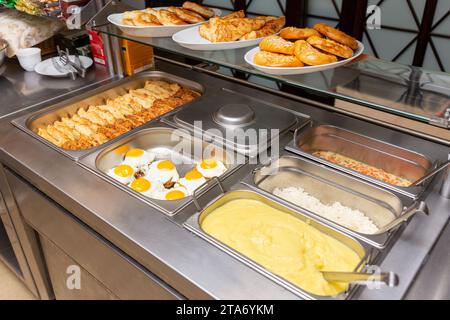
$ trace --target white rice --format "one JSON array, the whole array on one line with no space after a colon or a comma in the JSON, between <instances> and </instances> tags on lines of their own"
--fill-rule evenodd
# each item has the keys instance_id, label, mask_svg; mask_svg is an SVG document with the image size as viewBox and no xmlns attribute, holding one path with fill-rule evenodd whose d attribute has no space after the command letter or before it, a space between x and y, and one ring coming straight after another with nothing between
<instances>
[{"instance_id":1,"label":"white rice","mask_svg":"<svg viewBox=\"0 0 450 320\"><path fill-rule=\"evenodd\" d=\"M325 205L316 198L310 195L300 187L291 187L287 188L278 188L274 190L273 194L321 216L348 228L354 231L366 234L375 234L379 229L363 212L344 206L339 202L336 202L331 205Z\"/></svg>"}]
</instances>

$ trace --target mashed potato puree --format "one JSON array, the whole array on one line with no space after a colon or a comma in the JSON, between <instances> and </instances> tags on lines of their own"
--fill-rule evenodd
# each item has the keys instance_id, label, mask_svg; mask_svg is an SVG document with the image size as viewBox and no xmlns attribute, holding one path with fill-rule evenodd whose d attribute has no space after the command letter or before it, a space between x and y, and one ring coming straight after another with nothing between
<instances>
[{"instance_id":1,"label":"mashed potato puree","mask_svg":"<svg viewBox=\"0 0 450 320\"><path fill-rule=\"evenodd\" d=\"M293 283L307 292L321 296L334 296L347 290L348 285L343 283L332 283L325 280L320 271L334 271L351 272L356 268L360 260L358 254L344 244L285 212L280 211L256 200L244 199L231 201L216 209L203 219L201 226L205 232L266 268L270 271Z\"/></svg>"}]
</instances>

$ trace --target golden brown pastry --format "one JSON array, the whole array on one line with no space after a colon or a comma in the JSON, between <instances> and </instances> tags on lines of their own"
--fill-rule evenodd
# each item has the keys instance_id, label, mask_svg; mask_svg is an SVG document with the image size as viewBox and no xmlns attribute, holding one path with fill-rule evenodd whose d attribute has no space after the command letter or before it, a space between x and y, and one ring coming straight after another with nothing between
<instances>
[{"instance_id":1,"label":"golden brown pastry","mask_svg":"<svg viewBox=\"0 0 450 320\"><path fill-rule=\"evenodd\" d=\"M275 53L279 53L289 55L293 55L294 53L294 44L278 36L269 36L262 40L259 46L261 50L270 52Z\"/></svg>"},{"instance_id":2,"label":"golden brown pastry","mask_svg":"<svg viewBox=\"0 0 450 320\"><path fill-rule=\"evenodd\" d=\"M133 12L125 12L123 16L122 23L126 25L139 26L160 26L161 24L157 18L157 17L150 13L143 11L137 11Z\"/></svg>"},{"instance_id":3,"label":"golden brown pastry","mask_svg":"<svg viewBox=\"0 0 450 320\"><path fill-rule=\"evenodd\" d=\"M281 17L269 19L268 21L266 18L266 23L261 29L254 31L251 32L243 36L240 40L247 40L260 38L275 34L280 31L283 26L284 26L285 22L286 21L284 16L281 16Z\"/></svg>"},{"instance_id":4,"label":"golden brown pastry","mask_svg":"<svg viewBox=\"0 0 450 320\"><path fill-rule=\"evenodd\" d=\"M215 18L211 18L207 26L202 29L200 33L201 36L208 34L211 42L226 42L235 41L239 39L244 35L252 31L258 30L264 26L265 22L263 19L239 18L225 19ZM209 28L209 33L204 32Z\"/></svg>"},{"instance_id":5,"label":"golden brown pastry","mask_svg":"<svg viewBox=\"0 0 450 320\"><path fill-rule=\"evenodd\" d=\"M147 12L144 11L137 19L135 22L136 25L143 26L160 26L162 25L156 16L151 13Z\"/></svg>"},{"instance_id":6,"label":"golden brown pastry","mask_svg":"<svg viewBox=\"0 0 450 320\"><path fill-rule=\"evenodd\" d=\"M211 33L211 27L209 23L205 23L200 26L199 31L200 36L209 41L213 42L213 36Z\"/></svg>"},{"instance_id":7,"label":"golden brown pastry","mask_svg":"<svg viewBox=\"0 0 450 320\"><path fill-rule=\"evenodd\" d=\"M307 42L316 48L339 57L347 59L352 57L353 55L353 50L347 46L338 43L332 40L322 38L314 36L307 39Z\"/></svg>"},{"instance_id":8,"label":"golden brown pastry","mask_svg":"<svg viewBox=\"0 0 450 320\"><path fill-rule=\"evenodd\" d=\"M186 25L187 23L181 19L174 13L169 11L169 10L162 9L155 12L157 12L157 17L160 23L164 25L172 26L175 25Z\"/></svg>"},{"instance_id":9,"label":"golden brown pastry","mask_svg":"<svg viewBox=\"0 0 450 320\"><path fill-rule=\"evenodd\" d=\"M346 46L347 46L354 50L358 49L359 45L356 39L337 29L331 27L324 23L319 23L314 26L315 31L316 30L328 38Z\"/></svg>"},{"instance_id":10,"label":"golden brown pastry","mask_svg":"<svg viewBox=\"0 0 450 320\"><path fill-rule=\"evenodd\" d=\"M283 38L287 40L305 40L312 36L320 36L321 38L321 34L317 31L313 29L309 28L304 28L288 27L281 30L280 35Z\"/></svg>"},{"instance_id":11,"label":"golden brown pastry","mask_svg":"<svg viewBox=\"0 0 450 320\"><path fill-rule=\"evenodd\" d=\"M177 16L183 20L191 24L200 23L206 20L200 15L192 11L181 8L175 8L174 11Z\"/></svg>"},{"instance_id":12,"label":"golden brown pastry","mask_svg":"<svg viewBox=\"0 0 450 320\"><path fill-rule=\"evenodd\" d=\"M133 10L135 11L128 11L123 13L122 18L122 23L125 25L130 25L134 26L135 24L135 22L141 13L141 11L137 10Z\"/></svg>"},{"instance_id":13,"label":"golden brown pastry","mask_svg":"<svg viewBox=\"0 0 450 320\"><path fill-rule=\"evenodd\" d=\"M260 51L255 54L254 59L254 63L258 65L270 67L302 67L305 65L293 55L287 55L276 53L269 52L265 51Z\"/></svg>"},{"instance_id":14,"label":"golden brown pastry","mask_svg":"<svg viewBox=\"0 0 450 320\"><path fill-rule=\"evenodd\" d=\"M303 40L297 40L294 45L294 52L296 57L305 64L308 65L314 66L332 63L338 61L337 57L335 56L323 53L311 46L307 41Z\"/></svg>"},{"instance_id":15,"label":"golden brown pastry","mask_svg":"<svg viewBox=\"0 0 450 320\"><path fill-rule=\"evenodd\" d=\"M215 14L213 10L195 3L188 1L187 1L183 3L183 8L197 13L206 18L210 18L214 17Z\"/></svg>"},{"instance_id":16,"label":"golden brown pastry","mask_svg":"<svg viewBox=\"0 0 450 320\"><path fill-rule=\"evenodd\" d=\"M130 90L128 94L109 99L102 105L92 105L87 108L79 108L74 115L65 117L37 130L37 134L54 144L65 149L77 150L90 148L104 143L171 110L196 98L199 94L188 89L182 88L179 84L156 81L146 81L144 88Z\"/></svg>"},{"instance_id":17,"label":"golden brown pastry","mask_svg":"<svg viewBox=\"0 0 450 320\"><path fill-rule=\"evenodd\" d=\"M223 20L238 18L245 18L245 14L243 10L238 10L240 11L233 12L220 18Z\"/></svg>"}]
</instances>

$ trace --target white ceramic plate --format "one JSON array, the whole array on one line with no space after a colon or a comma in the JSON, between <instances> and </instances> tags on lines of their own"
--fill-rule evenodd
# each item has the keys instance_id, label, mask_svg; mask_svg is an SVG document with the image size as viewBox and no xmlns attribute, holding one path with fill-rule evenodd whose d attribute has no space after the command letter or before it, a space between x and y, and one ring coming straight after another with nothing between
<instances>
[{"instance_id":1,"label":"white ceramic plate","mask_svg":"<svg viewBox=\"0 0 450 320\"><path fill-rule=\"evenodd\" d=\"M178 26L131 26L122 24L122 19L123 13L119 13L115 14L108 15L108 21L116 26L123 32L128 35L139 37L169 37L178 32L185 29L190 28L193 26L201 25L203 22L195 24L190 24ZM211 8L215 13L216 16L221 16L222 12L219 9ZM163 9L167 9L167 7L152 8L158 10Z\"/></svg>"},{"instance_id":2,"label":"white ceramic plate","mask_svg":"<svg viewBox=\"0 0 450 320\"><path fill-rule=\"evenodd\" d=\"M258 65L253 62L255 54L260 51L259 46L253 49L246 53L245 57L245 61L249 64L256 69L269 74L278 75L293 75L304 74L322 71L339 67L344 65L348 63L361 55L364 51L364 45L360 42L358 42L359 47L354 53L353 57L333 63L324 65L316 66L294 67L288 67L284 68L278 67L267 67Z\"/></svg>"},{"instance_id":3,"label":"white ceramic plate","mask_svg":"<svg viewBox=\"0 0 450 320\"><path fill-rule=\"evenodd\" d=\"M67 77L69 74L69 72L62 73L57 70L54 66L52 62L51 58L43 61L42 61L36 65L34 69L36 73L47 76L54 77ZM93 61L91 58L83 56L79 56L81 62L83 67L86 69L93 65ZM75 60L75 56L74 55L70 55L69 57L72 62L76 61Z\"/></svg>"},{"instance_id":4,"label":"white ceramic plate","mask_svg":"<svg viewBox=\"0 0 450 320\"><path fill-rule=\"evenodd\" d=\"M194 50L222 50L235 49L257 45L261 42L263 38L258 38L258 39L238 41L226 42L220 42L214 43L207 40L202 37L199 32L199 25L176 33L173 35L172 39L180 45L187 48Z\"/></svg>"}]
</instances>

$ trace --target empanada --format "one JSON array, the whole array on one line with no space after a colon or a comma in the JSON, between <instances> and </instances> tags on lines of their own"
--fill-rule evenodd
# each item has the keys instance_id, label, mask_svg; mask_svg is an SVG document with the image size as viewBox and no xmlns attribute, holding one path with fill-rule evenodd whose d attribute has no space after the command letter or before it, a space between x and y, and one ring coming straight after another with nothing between
<instances>
[{"instance_id":1,"label":"empanada","mask_svg":"<svg viewBox=\"0 0 450 320\"><path fill-rule=\"evenodd\" d=\"M321 38L321 34L317 31L313 29L309 28L304 28L288 27L281 30L280 35L283 38L287 40L305 40L312 36L320 36Z\"/></svg>"},{"instance_id":2,"label":"empanada","mask_svg":"<svg viewBox=\"0 0 450 320\"><path fill-rule=\"evenodd\" d=\"M219 18L212 18L209 22L210 33L211 37L210 41L215 42L225 42L236 41L244 35L252 31L257 30L261 28L265 25L265 21L263 19L241 18L236 18L228 19L224 20Z\"/></svg>"},{"instance_id":3,"label":"empanada","mask_svg":"<svg viewBox=\"0 0 450 320\"><path fill-rule=\"evenodd\" d=\"M347 59L352 57L353 55L353 50L349 47L336 42L332 40L326 39L319 37L314 36L307 39L307 42L313 46L321 50L339 57Z\"/></svg>"},{"instance_id":4,"label":"empanada","mask_svg":"<svg viewBox=\"0 0 450 320\"><path fill-rule=\"evenodd\" d=\"M297 40L294 45L294 53L297 58L305 64L313 66L322 65L339 61L336 56L331 55L323 53L311 46L307 41L303 40Z\"/></svg>"},{"instance_id":5,"label":"empanada","mask_svg":"<svg viewBox=\"0 0 450 320\"><path fill-rule=\"evenodd\" d=\"M319 23L314 26L315 31L316 30L328 38L346 46L347 46L354 50L358 49L359 45L356 39L337 29L331 27L324 23Z\"/></svg>"},{"instance_id":6,"label":"empanada","mask_svg":"<svg viewBox=\"0 0 450 320\"><path fill-rule=\"evenodd\" d=\"M275 36L270 36L263 39L259 45L259 46L261 50L275 53L279 53L283 54L292 55L294 54L294 45L293 43L283 39L283 38L273 35Z\"/></svg>"},{"instance_id":7,"label":"empanada","mask_svg":"<svg viewBox=\"0 0 450 320\"><path fill-rule=\"evenodd\" d=\"M192 24L199 23L205 21L205 19L200 15L192 11L181 8L175 8L174 12L178 17L187 22Z\"/></svg>"},{"instance_id":8,"label":"empanada","mask_svg":"<svg viewBox=\"0 0 450 320\"><path fill-rule=\"evenodd\" d=\"M302 67L305 65L301 61L296 58L296 56L269 52L265 51L260 51L255 54L254 59L254 63L258 65L270 67Z\"/></svg>"},{"instance_id":9,"label":"empanada","mask_svg":"<svg viewBox=\"0 0 450 320\"><path fill-rule=\"evenodd\" d=\"M275 34L284 26L285 22L286 21L284 16L280 16L282 17L274 18L269 20L265 20L267 21L265 25L260 29L256 31L253 31L249 33L244 35L240 40L247 40L260 38Z\"/></svg>"},{"instance_id":10,"label":"empanada","mask_svg":"<svg viewBox=\"0 0 450 320\"><path fill-rule=\"evenodd\" d=\"M210 18L214 17L215 14L213 10L203 6L196 3L190 2L191 1L187 1L183 3L183 8L197 13L206 18Z\"/></svg>"},{"instance_id":11,"label":"empanada","mask_svg":"<svg viewBox=\"0 0 450 320\"><path fill-rule=\"evenodd\" d=\"M164 25L186 25L187 23L181 19L174 13L169 11L169 10L162 9L156 11L157 13L157 17L160 23Z\"/></svg>"}]
</instances>

